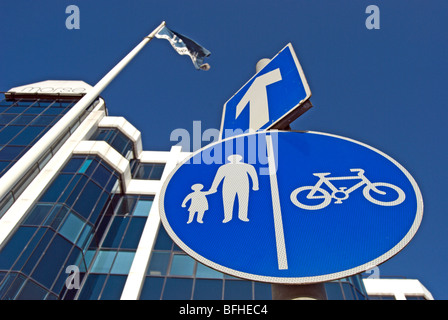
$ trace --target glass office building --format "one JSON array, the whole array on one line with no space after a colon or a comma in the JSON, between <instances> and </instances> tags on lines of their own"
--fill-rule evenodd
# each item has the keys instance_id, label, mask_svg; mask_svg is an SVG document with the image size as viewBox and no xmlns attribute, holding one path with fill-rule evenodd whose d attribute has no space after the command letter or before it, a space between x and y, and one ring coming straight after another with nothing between
<instances>
[{"instance_id":1,"label":"glass office building","mask_svg":"<svg viewBox=\"0 0 448 320\"><path fill-rule=\"evenodd\" d=\"M174 244L160 225L157 201L162 182L172 169L189 154L175 146L169 151L143 151L140 132L122 117L108 116L104 100L100 98L83 110L76 109L76 103L90 87L80 81L47 81L12 89L1 96L0 107L0 299L7 300L33 299L72 300L165 300L174 299L197 300L272 300L271 288L269 284L238 279L213 270L189 257ZM361 277L356 276L324 284L328 299L365 300L367 296Z\"/></svg>"}]
</instances>

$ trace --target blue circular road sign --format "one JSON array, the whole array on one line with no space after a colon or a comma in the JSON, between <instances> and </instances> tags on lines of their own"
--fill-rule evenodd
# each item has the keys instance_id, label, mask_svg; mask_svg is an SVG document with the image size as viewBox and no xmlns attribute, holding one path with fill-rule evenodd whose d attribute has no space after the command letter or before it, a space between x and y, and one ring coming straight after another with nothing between
<instances>
[{"instance_id":1,"label":"blue circular road sign","mask_svg":"<svg viewBox=\"0 0 448 320\"><path fill-rule=\"evenodd\" d=\"M415 234L422 220L423 210L422 196L414 179L398 162L375 148L348 138L316 132L302 132L268 131L237 136L214 143L194 153L175 168L165 181L160 196L159 208L163 226L177 245L196 260L214 269L240 278L273 283L300 284L329 281L363 272L386 261L406 246Z\"/></svg>"}]
</instances>

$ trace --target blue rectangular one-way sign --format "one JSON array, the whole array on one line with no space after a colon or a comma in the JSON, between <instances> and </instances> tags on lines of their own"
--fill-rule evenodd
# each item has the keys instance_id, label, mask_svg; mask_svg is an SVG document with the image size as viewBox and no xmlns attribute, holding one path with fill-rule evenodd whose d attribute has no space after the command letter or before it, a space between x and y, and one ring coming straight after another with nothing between
<instances>
[{"instance_id":1,"label":"blue rectangular one-way sign","mask_svg":"<svg viewBox=\"0 0 448 320\"><path fill-rule=\"evenodd\" d=\"M296 109L300 108L311 97L311 92L291 43L281 50L268 64L257 73L233 96L225 103L223 113L221 125L220 138L227 138L238 134L269 129L274 127L281 121L287 117L292 115Z\"/></svg>"}]
</instances>

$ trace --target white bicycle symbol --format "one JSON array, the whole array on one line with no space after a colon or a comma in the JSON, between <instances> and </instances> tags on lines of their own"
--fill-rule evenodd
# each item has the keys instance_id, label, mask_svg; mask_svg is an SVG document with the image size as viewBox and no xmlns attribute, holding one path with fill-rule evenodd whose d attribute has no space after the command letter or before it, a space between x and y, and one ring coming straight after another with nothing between
<instances>
[{"instance_id":1,"label":"white bicycle symbol","mask_svg":"<svg viewBox=\"0 0 448 320\"><path fill-rule=\"evenodd\" d=\"M333 177L326 177L332 173L314 173L313 175L319 177L319 181L313 186L305 186L297 188L291 193L290 198L293 204L300 208L308 210L316 210L323 209L331 203L331 199L337 199L334 203L341 204L343 200L347 199L350 193L357 189L365 184L366 185L363 190L363 194L366 199L375 204L383 206L395 206L401 204L405 199L405 194L402 189L392 184L381 182L371 183L364 175L364 169L350 169L351 172L357 172L357 176ZM398 194L398 198L391 201L380 201L371 196L371 192L381 195L385 195L387 193L376 188L379 187L384 187L392 189ZM307 205L298 201L297 197L299 193L306 190L310 190L306 197L308 199L324 199L320 204L312 205ZM345 187L336 188L330 181L335 180L352 180L355 179L361 179L361 181L348 189ZM332 191L331 196L330 193L321 187L325 183Z\"/></svg>"}]
</instances>

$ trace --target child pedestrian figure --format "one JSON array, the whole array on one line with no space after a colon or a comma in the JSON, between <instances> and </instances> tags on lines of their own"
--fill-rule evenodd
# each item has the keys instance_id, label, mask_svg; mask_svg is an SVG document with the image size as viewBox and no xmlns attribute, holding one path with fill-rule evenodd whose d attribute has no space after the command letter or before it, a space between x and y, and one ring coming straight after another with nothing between
<instances>
[{"instance_id":1,"label":"child pedestrian figure","mask_svg":"<svg viewBox=\"0 0 448 320\"><path fill-rule=\"evenodd\" d=\"M191 223L193 221L195 213L197 212L197 223L203 223L202 218L203 220L204 213L208 208L208 201L206 197L210 192L200 191L204 188L202 184L194 184L191 188L194 192L187 195L182 204L182 207L186 207L187 201L191 200L190 206L188 210L189 212L189 218L187 224Z\"/></svg>"}]
</instances>

